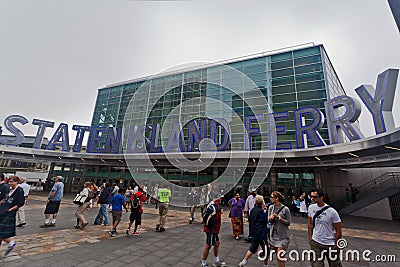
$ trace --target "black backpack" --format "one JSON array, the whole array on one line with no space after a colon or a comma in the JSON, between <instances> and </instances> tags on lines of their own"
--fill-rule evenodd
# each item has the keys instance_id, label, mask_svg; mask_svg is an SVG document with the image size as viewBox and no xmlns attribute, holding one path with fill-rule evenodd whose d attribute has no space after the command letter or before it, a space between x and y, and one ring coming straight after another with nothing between
<instances>
[{"instance_id":1,"label":"black backpack","mask_svg":"<svg viewBox=\"0 0 400 267\"><path fill-rule=\"evenodd\" d=\"M214 204L210 204L212 205L209 205L204 213L203 218L203 224L204 224L208 227L213 226L215 222L215 216L217 212L216 208Z\"/></svg>"},{"instance_id":2,"label":"black backpack","mask_svg":"<svg viewBox=\"0 0 400 267\"><path fill-rule=\"evenodd\" d=\"M140 208L140 197L137 197L136 195L132 198L131 203L131 209L134 211L138 211Z\"/></svg>"},{"instance_id":3,"label":"black backpack","mask_svg":"<svg viewBox=\"0 0 400 267\"><path fill-rule=\"evenodd\" d=\"M100 194L98 202L101 204L109 204L111 195L111 191L110 188L104 188Z\"/></svg>"}]
</instances>

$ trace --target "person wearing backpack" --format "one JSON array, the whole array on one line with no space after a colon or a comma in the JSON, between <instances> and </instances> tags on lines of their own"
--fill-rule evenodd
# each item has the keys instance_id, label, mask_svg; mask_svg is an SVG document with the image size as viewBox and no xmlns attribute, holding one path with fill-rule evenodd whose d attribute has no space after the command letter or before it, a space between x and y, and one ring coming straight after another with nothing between
<instances>
[{"instance_id":1,"label":"person wearing backpack","mask_svg":"<svg viewBox=\"0 0 400 267\"><path fill-rule=\"evenodd\" d=\"M87 226L88 222L86 221L84 217L84 213L89 206L94 196L94 192L91 189L92 182L85 182L82 190L80 193L81 196L86 196L86 201L82 204L78 205L75 215L77 218L77 223L75 226L76 229L83 229Z\"/></svg>"},{"instance_id":2,"label":"person wearing backpack","mask_svg":"<svg viewBox=\"0 0 400 267\"><path fill-rule=\"evenodd\" d=\"M135 235L139 235L139 233L137 230L139 225L141 225L141 221L143 210L143 202L146 201L146 195L141 187L139 187L137 192L132 195L130 199L131 206L131 210L130 219L129 225L126 231L126 235L129 235L131 226L132 226L133 222L135 222L134 230L133 234Z\"/></svg>"},{"instance_id":3,"label":"person wearing backpack","mask_svg":"<svg viewBox=\"0 0 400 267\"><path fill-rule=\"evenodd\" d=\"M100 190L100 194L98 198L98 204L100 204L100 207L98 213L94 222L95 225L101 225L102 223L103 222L103 225L107 226L109 222L108 221L108 212L107 208L110 202L111 195L111 191L110 184L108 183L104 183ZM103 216L104 218L104 222L103 220Z\"/></svg>"},{"instance_id":4,"label":"person wearing backpack","mask_svg":"<svg viewBox=\"0 0 400 267\"><path fill-rule=\"evenodd\" d=\"M225 262L221 261L218 255L218 252L220 243L218 234L219 235L221 224L221 218L222 210L220 207L221 195L216 192L212 192L213 200L209 203L203 216L204 230L206 234L206 243L203 251L201 267L208 267L207 260L208 255L210 250L213 245L214 247L214 260L213 267L222 267L226 266Z\"/></svg>"},{"instance_id":5,"label":"person wearing backpack","mask_svg":"<svg viewBox=\"0 0 400 267\"><path fill-rule=\"evenodd\" d=\"M339 255L339 251L337 244L338 240L341 239L342 235L341 219L337 211L325 203L325 194L319 189L311 190L311 197L312 201L316 205L310 205L308 212L308 232L311 250L315 252L315 258L311 260L311 266L316 267L324 266L324 262L326 257L330 267L337 267L342 266Z\"/></svg>"}]
</instances>

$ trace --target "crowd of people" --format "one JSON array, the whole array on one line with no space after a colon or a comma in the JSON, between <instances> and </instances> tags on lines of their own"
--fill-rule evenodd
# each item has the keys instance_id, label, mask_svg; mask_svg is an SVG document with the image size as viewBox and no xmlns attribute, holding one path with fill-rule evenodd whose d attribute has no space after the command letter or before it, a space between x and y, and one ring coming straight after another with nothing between
<instances>
[{"instance_id":1,"label":"crowd of people","mask_svg":"<svg viewBox=\"0 0 400 267\"><path fill-rule=\"evenodd\" d=\"M336 210L327 204L324 192L318 189L312 190L308 194L304 192L299 197L289 196L290 201L286 202L284 194L274 190L266 201L263 196L258 194L257 188L251 188L244 200L238 191L227 203L230 207L229 216L232 226L232 235L235 240L240 240L241 235L251 245L237 266L246 266L250 257L255 253L263 262L264 266L268 266L269 255L273 251L276 255L278 267L285 266L284 255L288 248L290 239L289 227L291 223L291 216L303 216L308 218L308 235L310 242L310 248L315 252L316 256L311 262L311 266L323 266L325 251L336 248L336 243L341 237L341 220ZM125 231L126 235L139 235L139 228L141 224L144 203L150 203L149 197L153 199L159 211L158 222L155 227L156 232L164 232L168 214L171 191L167 186L157 186L157 191L153 191L150 196L145 188L136 186L125 189L120 188L115 184L111 185L107 183L98 186L90 182L85 182L79 194L81 201L77 206L75 214L77 221L75 228L83 231L89 222L85 218L85 211L93 206L96 201L99 206L98 213L94 221L95 225L111 226L109 233L111 237L115 236L118 226L121 221L123 208L127 213L130 208L129 225ZM212 247L214 256L213 266L219 267L226 266L225 262L219 257L221 217L223 211L221 207L223 195L210 185L198 192L193 187L187 195L186 204L189 208L189 224L193 223L195 219L195 210L201 207L201 216L200 221L204 224L203 229L205 233L205 244L202 255L201 266L206 267L209 253ZM5 254L7 255L15 248L16 242L12 239L16 234L16 227L21 227L25 225L24 207L27 203L30 188L23 179L13 175L7 179L0 172L0 241L9 244ZM60 176L52 178L52 186L48 194L46 206L44 211L45 219L42 228L55 227L56 221L64 191L64 185ZM331 266L342 266L340 261L325 257ZM244 236L244 227L248 227L248 236ZM111 209L112 220L109 219L109 209ZM133 224L133 232L130 230Z\"/></svg>"}]
</instances>

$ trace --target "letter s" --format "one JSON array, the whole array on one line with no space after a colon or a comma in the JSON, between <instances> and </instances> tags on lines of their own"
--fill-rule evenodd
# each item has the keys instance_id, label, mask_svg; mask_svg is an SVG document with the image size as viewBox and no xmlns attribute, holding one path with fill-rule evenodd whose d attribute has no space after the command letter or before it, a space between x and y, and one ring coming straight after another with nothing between
<instances>
[{"instance_id":1,"label":"letter s","mask_svg":"<svg viewBox=\"0 0 400 267\"><path fill-rule=\"evenodd\" d=\"M4 122L4 126L8 131L14 135L16 137L12 137L0 136L0 142L4 145L17 146L22 143L25 139L23 132L15 126L14 125L15 122L19 122L23 125L27 123L28 123L28 121L25 117L18 115L11 115L6 118Z\"/></svg>"}]
</instances>

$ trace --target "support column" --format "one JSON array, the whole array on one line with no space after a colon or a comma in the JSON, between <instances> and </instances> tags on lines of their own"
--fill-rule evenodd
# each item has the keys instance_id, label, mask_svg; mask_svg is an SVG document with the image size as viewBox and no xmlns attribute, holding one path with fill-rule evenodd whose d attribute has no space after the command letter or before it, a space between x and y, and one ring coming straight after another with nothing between
<instances>
[{"instance_id":1,"label":"support column","mask_svg":"<svg viewBox=\"0 0 400 267\"><path fill-rule=\"evenodd\" d=\"M315 182L316 188L322 188L321 172L318 168L316 169L315 170Z\"/></svg>"},{"instance_id":2,"label":"support column","mask_svg":"<svg viewBox=\"0 0 400 267\"><path fill-rule=\"evenodd\" d=\"M275 191L277 188L277 172L276 168L271 168L270 171L271 188L272 191Z\"/></svg>"}]
</instances>

